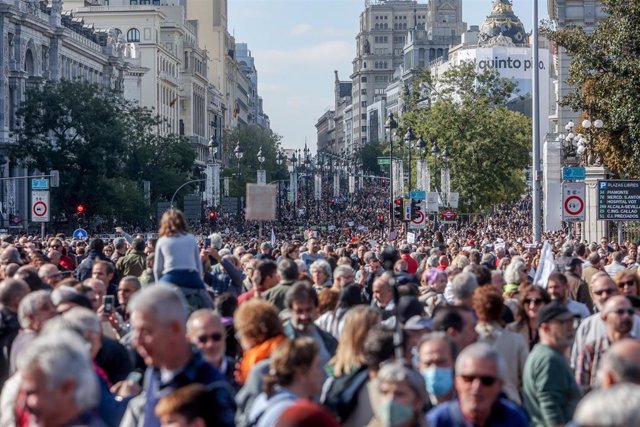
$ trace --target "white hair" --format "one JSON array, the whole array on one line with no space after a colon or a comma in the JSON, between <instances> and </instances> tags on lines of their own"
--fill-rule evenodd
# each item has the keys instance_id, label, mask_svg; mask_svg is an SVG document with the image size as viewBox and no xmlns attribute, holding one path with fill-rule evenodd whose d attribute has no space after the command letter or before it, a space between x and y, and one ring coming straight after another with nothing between
<instances>
[{"instance_id":1,"label":"white hair","mask_svg":"<svg viewBox=\"0 0 640 427\"><path fill-rule=\"evenodd\" d=\"M54 334L45 334L38 337L30 343L17 361L18 369L22 372L37 366L46 378L48 390L54 390L66 381L71 380L75 383L74 402L78 410L83 412L97 406L100 394L98 380L92 364L87 346L77 334L67 330Z\"/></svg>"},{"instance_id":2,"label":"white hair","mask_svg":"<svg viewBox=\"0 0 640 427\"><path fill-rule=\"evenodd\" d=\"M182 326L186 324L189 311L187 303L183 294L180 289L173 285L165 282L161 282L135 293L130 300L128 307L130 313L139 312L149 313L157 320L165 325L173 321L179 322Z\"/></svg>"},{"instance_id":3,"label":"white hair","mask_svg":"<svg viewBox=\"0 0 640 427\"><path fill-rule=\"evenodd\" d=\"M451 289L455 299L464 300L471 298L475 290L478 286L477 279L475 275L469 272L461 272L454 277L452 281L452 287Z\"/></svg>"},{"instance_id":4,"label":"white hair","mask_svg":"<svg viewBox=\"0 0 640 427\"><path fill-rule=\"evenodd\" d=\"M574 418L574 422L581 426L598 427L640 427L640 417L638 417L638 408L640 405L640 385L628 383L621 383L607 389L598 389L591 392L584 397L579 403L575 412Z\"/></svg>"},{"instance_id":5,"label":"white hair","mask_svg":"<svg viewBox=\"0 0 640 427\"><path fill-rule=\"evenodd\" d=\"M346 273L350 273L355 274L354 270L351 266L347 265L340 265L335 268L335 269L333 273L334 278L340 277L344 275Z\"/></svg>"},{"instance_id":6,"label":"white hair","mask_svg":"<svg viewBox=\"0 0 640 427\"><path fill-rule=\"evenodd\" d=\"M466 359L475 359L490 360L495 364L498 378L503 379L505 378L506 366L506 362L501 354L489 344L481 342L477 342L470 345L461 351L456 360L455 371L459 374L462 370L462 365Z\"/></svg>"},{"instance_id":7,"label":"white hair","mask_svg":"<svg viewBox=\"0 0 640 427\"><path fill-rule=\"evenodd\" d=\"M18 320L22 329L29 329L31 326L31 320L37 311L41 309L46 302L52 303L50 291L44 290L38 290L40 291L35 291L28 294L22 299L18 307Z\"/></svg>"},{"instance_id":8,"label":"white hair","mask_svg":"<svg viewBox=\"0 0 640 427\"><path fill-rule=\"evenodd\" d=\"M507 284L520 284L520 272L524 270L526 264L521 260L514 258L507 266L504 272L504 278Z\"/></svg>"}]
</instances>

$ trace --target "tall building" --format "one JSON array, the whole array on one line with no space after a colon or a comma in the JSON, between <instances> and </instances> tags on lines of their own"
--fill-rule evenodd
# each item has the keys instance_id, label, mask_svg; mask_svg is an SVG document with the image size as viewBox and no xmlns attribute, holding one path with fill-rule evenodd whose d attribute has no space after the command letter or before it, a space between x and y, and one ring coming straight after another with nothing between
<instances>
[{"instance_id":1,"label":"tall building","mask_svg":"<svg viewBox=\"0 0 640 427\"><path fill-rule=\"evenodd\" d=\"M241 75L238 79L239 90L246 99L246 104L239 105L239 108L246 110L245 119L242 124L250 124L265 128L269 128L269 120L263 110L263 102L258 93L258 73L256 68L254 59L246 43L236 43L236 60L238 64L238 71ZM240 86L241 81L246 85Z\"/></svg>"},{"instance_id":2,"label":"tall building","mask_svg":"<svg viewBox=\"0 0 640 427\"><path fill-rule=\"evenodd\" d=\"M369 135L367 107L385 95L386 88L393 79L395 70L405 63L405 46L413 30L424 32L423 42L416 52L415 62L412 58L412 67L427 67L431 61L446 55L446 47L459 42L460 36L466 29L466 25L462 20L462 0L432 0L428 3L420 3L414 0L367 0L364 11L360 14L360 30L356 38L357 54L353 61L352 92L353 145L355 149L369 140Z\"/></svg>"},{"instance_id":3,"label":"tall building","mask_svg":"<svg viewBox=\"0 0 640 427\"><path fill-rule=\"evenodd\" d=\"M28 89L39 85L45 80L77 79L122 91L127 85L133 88L138 85L141 77L146 71L135 64L129 64L131 54L107 29L98 29L72 14L63 12L61 0L44 1L0 0L0 24L3 34L0 38L0 157L0 178L21 177L29 175L25 169L9 165L3 148L15 142L12 133L16 128L16 111L24 100ZM12 218L11 227L25 227L29 220L30 209L28 204L30 189L28 179L12 179L0 181L0 209L2 213L0 228L9 228L8 218Z\"/></svg>"},{"instance_id":4,"label":"tall building","mask_svg":"<svg viewBox=\"0 0 640 427\"><path fill-rule=\"evenodd\" d=\"M228 0L185 0L187 4L187 18L191 20L198 20L198 38L201 42L203 48L207 50L209 59L208 70L209 81L219 89L222 96L222 110L223 128L229 129L238 125L239 112L234 113L237 99L236 88L238 73L238 65L236 61L236 45L234 37L228 31Z\"/></svg>"},{"instance_id":5,"label":"tall building","mask_svg":"<svg viewBox=\"0 0 640 427\"><path fill-rule=\"evenodd\" d=\"M185 0L165 0L153 2L142 0L110 0L108 5L85 4L83 0L67 0L67 6L82 5L73 11L75 15L100 27L111 28L117 39L122 41L140 66L150 71L142 77L139 98L133 98L142 106L153 108L164 121L158 130L162 134L178 134L186 137L192 142L197 154L196 166L203 168L209 157L208 142L211 136L220 137L222 124L222 102L213 98L221 96L209 82L209 57L207 51L201 47L198 38L199 21L187 20Z\"/></svg>"}]
</instances>

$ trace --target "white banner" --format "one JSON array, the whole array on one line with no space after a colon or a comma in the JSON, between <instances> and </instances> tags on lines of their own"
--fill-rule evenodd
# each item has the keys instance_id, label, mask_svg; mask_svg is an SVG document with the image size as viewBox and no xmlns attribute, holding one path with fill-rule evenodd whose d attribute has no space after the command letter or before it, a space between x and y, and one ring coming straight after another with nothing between
<instances>
[{"instance_id":1,"label":"white banner","mask_svg":"<svg viewBox=\"0 0 640 427\"><path fill-rule=\"evenodd\" d=\"M358 189L361 190L363 189L364 185L364 177L362 173L361 173L359 177L358 185Z\"/></svg>"},{"instance_id":2,"label":"white banner","mask_svg":"<svg viewBox=\"0 0 640 427\"><path fill-rule=\"evenodd\" d=\"M213 170L213 207L217 207L220 206L220 163L214 163L212 168ZM228 189L227 192L228 194Z\"/></svg>"},{"instance_id":3,"label":"white banner","mask_svg":"<svg viewBox=\"0 0 640 427\"><path fill-rule=\"evenodd\" d=\"M427 159L418 159L416 164L417 168L417 190L428 192L432 189L430 188L431 182L431 177Z\"/></svg>"},{"instance_id":4,"label":"white banner","mask_svg":"<svg viewBox=\"0 0 640 427\"><path fill-rule=\"evenodd\" d=\"M354 194L355 192L355 176L353 175L349 175L348 178L349 190L349 194Z\"/></svg>"},{"instance_id":5,"label":"white banner","mask_svg":"<svg viewBox=\"0 0 640 427\"><path fill-rule=\"evenodd\" d=\"M290 175L289 196L289 202L292 202L297 199L298 188L297 183L297 173L291 171Z\"/></svg>"},{"instance_id":6,"label":"white banner","mask_svg":"<svg viewBox=\"0 0 640 427\"><path fill-rule=\"evenodd\" d=\"M316 173L314 176L314 198L316 201L320 201L322 197L322 177L320 173Z\"/></svg>"},{"instance_id":7,"label":"white banner","mask_svg":"<svg viewBox=\"0 0 640 427\"><path fill-rule=\"evenodd\" d=\"M337 198L340 194L340 179L338 171L334 171L333 178L333 196Z\"/></svg>"},{"instance_id":8,"label":"white banner","mask_svg":"<svg viewBox=\"0 0 640 427\"><path fill-rule=\"evenodd\" d=\"M213 171L213 164L209 163L206 167L205 195L205 202L207 207L213 206L214 200L213 202L214 197L213 182L214 178L213 177L214 172Z\"/></svg>"},{"instance_id":9,"label":"white banner","mask_svg":"<svg viewBox=\"0 0 640 427\"><path fill-rule=\"evenodd\" d=\"M257 184L260 185L265 185L266 183L266 170L264 170L260 169L262 170L257 170Z\"/></svg>"},{"instance_id":10,"label":"white banner","mask_svg":"<svg viewBox=\"0 0 640 427\"><path fill-rule=\"evenodd\" d=\"M404 172L403 161L399 159L393 159L394 165L394 198L402 198L404 195Z\"/></svg>"},{"instance_id":11,"label":"white banner","mask_svg":"<svg viewBox=\"0 0 640 427\"><path fill-rule=\"evenodd\" d=\"M443 166L441 169L441 191L442 201L445 206L448 206L449 202L450 186L450 172L448 166Z\"/></svg>"},{"instance_id":12,"label":"white banner","mask_svg":"<svg viewBox=\"0 0 640 427\"><path fill-rule=\"evenodd\" d=\"M225 197L229 197L230 187L230 177L224 177L224 183L223 181L224 189L224 193Z\"/></svg>"}]
</instances>

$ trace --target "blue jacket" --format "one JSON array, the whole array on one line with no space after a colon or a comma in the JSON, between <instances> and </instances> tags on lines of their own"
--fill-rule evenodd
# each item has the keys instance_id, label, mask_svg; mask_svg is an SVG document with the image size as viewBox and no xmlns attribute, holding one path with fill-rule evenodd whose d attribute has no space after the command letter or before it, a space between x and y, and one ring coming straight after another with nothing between
<instances>
[{"instance_id":1,"label":"blue jacket","mask_svg":"<svg viewBox=\"0 0 640 427\"><path fill-rule=\"evenodd\" d=\"M529 423L526 415L522 409L514 403L504 398L499 398L494 405L490 415L486 423L487 426L496 427L528 427ZM427 413L427 420L430 427L474 427L474 425L466 420L461 411L459 402L456 398L456 400L445 402L437 406Z\"/></svg>"}]
</instances>

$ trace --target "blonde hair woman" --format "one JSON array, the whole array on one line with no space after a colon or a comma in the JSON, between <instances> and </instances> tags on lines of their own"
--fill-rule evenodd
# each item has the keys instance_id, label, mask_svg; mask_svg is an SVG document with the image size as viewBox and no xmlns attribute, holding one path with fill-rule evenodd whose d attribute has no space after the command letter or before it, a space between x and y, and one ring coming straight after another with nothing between
<instances>
[{"instance_id":1,"label":"blonde hair woman","mask_svg":"<svg viewBox=\"0 0 640 427\"><path fill-rule=\"evenodd\" d=\"M200 257L199 248L194 235L189 232L186 221L182 212L176 209L171 209L164 213L161 220L159 233L160 237L157 242L155 249L155 256L153 269L156 282L167 282L178 286L183 292L192 309L207 308L213 308L213 304L205 289L205 285L202 279L203 271L203 265Z\"/></svg>"}]
</instances>

